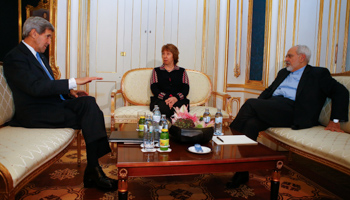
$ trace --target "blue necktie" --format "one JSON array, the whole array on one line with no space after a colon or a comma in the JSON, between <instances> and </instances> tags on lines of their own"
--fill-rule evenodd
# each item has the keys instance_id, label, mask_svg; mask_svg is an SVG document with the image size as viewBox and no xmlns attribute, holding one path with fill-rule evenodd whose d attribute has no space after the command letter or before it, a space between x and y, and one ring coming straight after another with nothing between
<instances>
[{"instance_id":1,"label":"blue necktie","mask_svg":"<svg viewBox=\"0 0 350 200\"><path fill-rule=\"evenodd\" d=\"M48 70L44 65L41 58L39 53L37 51L36 56L37 58L42 67L48 76L51 80L55 80L54 79L51 75ZM60 94L60 98L63 100L65 100L63 96Z\"/></svg>"}]
</instances>

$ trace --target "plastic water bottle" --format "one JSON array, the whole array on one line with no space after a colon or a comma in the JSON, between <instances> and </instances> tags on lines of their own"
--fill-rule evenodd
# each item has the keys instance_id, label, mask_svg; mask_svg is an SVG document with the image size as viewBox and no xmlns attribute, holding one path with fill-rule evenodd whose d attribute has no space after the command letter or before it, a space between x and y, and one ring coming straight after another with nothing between
<instances>
[{"instance_id":1,"label":"plastic water bottle","mask_svg":"<svg viewBox=\"0 0 350 200\"><path fill-rule=\"evenodd\" d=\"M203 121L206 123L204 124L208 124L210 122L211 116L209 110L209 108L205 108L205 111L203 115Z\"/></svg>"},{"instance_id":2,"label":"plastic water bottle","mask_svg":"<svg viewBox=\"0 0 350 200\"><path fill-rule=\"evenodd\" d=\"M168 124L166 119L166 115L164 114L162 114L162 116L159 122L160 123L154 122L153 122L155 127L156 125L157 127L157 129L155 133L155 141L156 143L158 142L159 144L160 136L160 135L162 131L162 129L168 129Z\"/></svg>"},{"instance_id":3,"label":"plastic water bottle","mask_svg":"<svg viewBox=\"0 0 350 200\"><path fill-rule=\"evenodd\" d=\"M161 111L160 113L158 105L155 105L153 112L153 119L152 117L154 131L155 137L155 141L158 141L159 140L159 136L161 131L161 129L159 129L159 125L161 118Z\"/></svg>"},{"instance_id":4,"label":"plastic water bottle","mask_svg":"<svg viewBox=\"0 0 350 200\"><path fill-rule=\"evenodd\" d=\"M159 109L158 105L155 105L153 112L153 121L157 122L158 124L160 121L161 117L161 113Z\"/></svg>"},{"instance_id":5,"label":"plastic water bottle","mask_svg":"<svg viewBox=\"0 0 350 200\"><path fill-rule=\"evenodd\" d=\"M214 135L223 135L222 130L222 122L223 116L221 112L221 109L219 108L218 107L217 112L215 115L215 122L214 131Z\"/></svg>"},{"instance_id":6,"label":"plastic water bottle","mask_svg":"<svg viewBox=\"0 0 350 200\"><path fill-rule=\"evenodd\" d=\"M149 151L154 149L154 129L152 119L150 114L147 114L146 117L146 119L144 127L144 136L143 140L144 148L146 151Z\"/></svg>"},{"instance_id":7,"label":"plastic water bottle","mask_svg":"<svg viewBox=\"0 0 350 200\"><path fill-rule=\"evenodd\" d=\"M159 125L159 130L161 131L163 129L167 129L168 130L169 125L167 119L166 120L166 115L164 114L162 114L161 119Z\"/></svg>"}]
</instances>

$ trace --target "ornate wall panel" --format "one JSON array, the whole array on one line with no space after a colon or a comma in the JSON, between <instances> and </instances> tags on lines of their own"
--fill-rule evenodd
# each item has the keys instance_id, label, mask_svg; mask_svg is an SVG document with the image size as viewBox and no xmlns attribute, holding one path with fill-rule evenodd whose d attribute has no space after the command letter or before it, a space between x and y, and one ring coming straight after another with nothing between
<instances>
[{"instance_id":1,"label":"ornate wall panel","mask_svg":"<svg viewBox=\"0 0 350 200\"><path fill-rule=\"evenodd\" d=\"M187 1L175 0L171 1L161 0L152 1L132 0L80 0L76 2L67 0L67 13L65 13L66 21L67 40L66 48L68 52L65 57L67 74L72 77L91 76L103 77L104 81L99 81L84 88L89 91L90 95L95 96L100 106L108 118L109 111L109 96L112 89L119 89L122 76L127 71L134 68L155 67L162 64L161 55L161 47L167 43L172 43L178 46L180 52L178 65L187 68L206 72L212 79L217 69L217 39L218 35L217 26L219 20L217 14L219 3L214 0L203 0ZM118 98L117 104L122 106L122 99Z\"/></svg>"},{"instance_id":2,"label":"ornate wall panel","mask_svg":"<svg viewBox=\"0 0 350 200\"><path fill-rule=\"evenodd\" d=\"M264 53L270 53L264 55L263 69L267 69L262 78L266 83L262 89L251 84L250 69L250 55L241 54L241 62L237 63L237 48L240 48L238 41L240 31L245 35L250 36L252 34L249 23L251 15L251 4L256 1L249 1L250 5L243 4L243 12L242 16L243 22L243 27L241 31L240 28L239 1L231 1L230 12L230 25L229 34L227 91L233 96L245 98L253 93L259 94L263 88L272 83L278 71L285 66L284 60L286 52L293 46L299 44L306 44L311 50L312 54L310 64L318 66L327 67L332 73L346 70L346 58L348 41L349 21L349 0L336 0L332 1L326 0L305 1L297 0L283 0L279 1L267 1L265 20L270 16L268 20L269 24L265 28L265 38L270 37L270 41L264 44ZM249 37L246 42L242 37L242 49L248 49L246 54L250 53L249 48L253 48ZM248 71L244 74L244 69ZM245 33L245 28L247 28L247 32ZM240 64L241 68L236 66Z\"/></svg>"},{"instance_id":3,"label":"ornate wall panel","mask_svg":"<svg viewBox=\"0 0 350 200\"><path fill-rule=\"evenodd\" d=\"M189 1L181 0L80 0L76 1L66 0L59 0L58 5L57 20L58 62L64 77L95 76L102 76L104 80L95 84L90 84L88 90L90 94L96 97L105 114L109 114L109 95L111 90L120 87L120 81L124 73L132 68L154 67L162 64L160 48L167 43L172 43L178 46L180 51L179 66L202 71L208 74L219 91L227 91L235 97L243 99L256 96L268 85L273 81L275 76L280 69L284 67L284 57L289 48L297 44L305 44L309 46L312 52L310 64L324 66L335 72L345 70L345 66L348 42L346 40L349 27L349 0L316 0L312 1L290 0L282 0L278 1L266 0L265 9L263 57L259 80L254 80L257 74L250 70L250 54L252 49L250 37L253 33L251 27L252 7L254 0L247 1L243 0L193 0ZM118 105L123 104L119 98ZM223 48L227 52L221 53ZM227 28L222 28L225 23Z\"/></svg>"}]
</instances>

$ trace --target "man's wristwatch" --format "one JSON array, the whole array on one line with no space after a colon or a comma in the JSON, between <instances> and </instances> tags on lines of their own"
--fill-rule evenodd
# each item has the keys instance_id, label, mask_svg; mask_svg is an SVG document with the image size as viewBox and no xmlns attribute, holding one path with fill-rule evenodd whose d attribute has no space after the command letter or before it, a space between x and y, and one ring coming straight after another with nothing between
<instances>
[{"instance_id":1,"label":"man's wristwatch","mask_svg":"<svg viewBox=\"0 0 350 200\"><path fill-rule=\"evenodd\" d=\"M339 123L339 119L333 119L334 124L335 123Z\"/></svg>"}]
</instances>

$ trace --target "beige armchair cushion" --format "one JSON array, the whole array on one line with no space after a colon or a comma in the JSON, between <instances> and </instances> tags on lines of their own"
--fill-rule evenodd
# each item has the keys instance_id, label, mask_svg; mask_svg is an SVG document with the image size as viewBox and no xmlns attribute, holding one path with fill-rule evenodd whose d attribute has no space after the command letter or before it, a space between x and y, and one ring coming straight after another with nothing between
<instances>
[{"instance_id":1,"label":"beige armchair cushion","mask_svg":"<svg viewBox=\"0 0 350 200\"><path fill-rule=\"evenodd\" d=\"M137 116L138 112L145 112L146 114L151 112L149 106L126 106L124 107L120 107L115 110L115 114L114 116L118 121L118 123L136 123L137 121Z\"/></svg>"},{"instance_id":2,"label":"beige armchair cushion","mask_svg":"<svg viewBox=\"0 0 350 200\"><path fill-rule=\"evenodd\" d=\"M7 126L0 129L0 163L6 167L11 175L13 180L13 186L15 186L32 172L55 156L71 143L75 136L74 130L69 128L59 129L32 129L17 127L11 127Z\"/></svg>"},{"instance_id":3,"label":"beige armchair cushion","mask_svg":"<svg viewBox=\"0 0 350 200\"><path fill-rule=\"evenodd\" d=\"M0 115L0 125L5 124L3 123L7 122L13 117L14 113L14 105L12 95L12 93L8 85L4 76L3 75L3 67L1 64L0 66L0 110L1 110Z\"/></svg>"},{"instance_id":4,"label":"beige armchair cushion","mask_svg":"<svg viewBox=\"0 0 350 200\"><path fill-rule=\"evenodd\" d=\"M319 121L323 126L327 126L329 122L330 118L331 110L331 101L328 97L322 109L320 114ZM350 78L345 76L334 76L335 79L339 82L343 84L349 91L350 93ZM342 130L346 131L346 132L350 133L350 121L347 122L341 123L340 123ZM349 110L349 117L350 115L350 108Z\"/></svg>"},{"instance_id":5,"label":"beige armchair cushion","mask_svg":"<svg viewBox=\"0 0 350 200\"><path fill-rule=\"evenodd\" d=\"M297 130L293 130L289 128L270 128L265 131L270 135L280 141L294 148L299 149L316 156L321 157L348 168L350 167L350 147L349 143L350 139L350 134L346 134L338 132L334 132L325 130L323 126L317 126L312 128Z\"/></svg>"}]
</instances>

